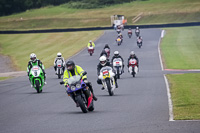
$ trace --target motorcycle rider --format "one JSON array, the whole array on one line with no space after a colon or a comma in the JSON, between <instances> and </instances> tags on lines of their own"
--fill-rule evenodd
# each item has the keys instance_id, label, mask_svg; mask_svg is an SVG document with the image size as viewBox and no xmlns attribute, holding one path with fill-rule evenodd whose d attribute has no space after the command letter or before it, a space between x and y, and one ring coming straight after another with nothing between
<instances>
[{"instance_id":1,"label":"motorcycle rider","mask_svg":"<svg viewBox=\"0 0 200 133\"><path fill-rule=\"evenodd\" d=\"M114 54L113 58L112 56L111 64L112 64L114 59L116 58L120 58L122 61L122 72L124 72L124 62L123 58L119 55L119 51L115 51Z\"/></svg>"},{"instance_id":2,"label":"motorcycle rider","mask_svg":"<svg viewBox=\"0 0 200 133\"><path fill-rule=\"evenodd\" d=\"M104 56L107 58L108 55L106 51L104 50L106 49L103 49L100 55L101 56L99 57Z\"/></svg>"},{"instance_id":3,"label":"motorcycle rider","mask_svg":"<svg viewBox=\"0 0 200 133\"><path fill-rule=\"evenodd\" d=\"M127 67L129 68L129 63L130 59L136 59L137 63L138 71L139 69L139 60L135 54L134 50L133 52L132 50L128 59L128 63Z\"/></svg>"},{"instance_id":4,"label":"motorcycle rider","mask_svg":"<svg viewBox=\"0 0 200 133\"><path fill-rule=\"evenodd\" d=\"M99 59L100 61L98 65L97 66L97 75L99 76L100 75L100 71L102 67L108 66L112 67L112 66L109 61L108 62L105 56L101 56ZM118 88L117 79L115 74L114 79L116 84L115 83L116 87L117 88ZM97 79L97 83L100 84L102 84L102 81L99 79ZM102 91L103 90L106 88L102 87ZM115 73L114 70L112 71Z\"/></svg>"},{"instance_id":5,"label":"motorcycle rider","mask_svg":"<svg viewBox=\"0 0 200 133\"><path fill-rule=\"evenodd\" d=\"M57 64L57 60L62 60L63 65L63 69L62 67L64 73L65 69L65 62L64 58L63 58L61 53L59 52L58 51L57 56L54 61L54 65L55 73L57 69L57 65L55 64Z\"/></svg>"},{"instance_id":6,"label":"motorcycle rider","mask_svg":"<svg viewBox=\"0 0 200 133\"><path fill-rule=\"evenodd\" d=\"M130 27L128 30L128 34L131 34L132 36L132 29Z\"/></svg>"},{"instance_id":7,"label":"motorcycle rider","mask_svg":"<svg viewBox=\"0 0 200 133\"><path fill-rule=\"evenodd\" d=\"M105 44L104 49L108 48L110 51L110 48L108 44Z\"/></svg>"},{"instance_id":8,"label":"motorcycle rider","mask_svg":"<svg viewBox=\"0 0 200 133\"><path fill-rule=\"evenodd\" d=\"M93 46L94 49L95 47L94 41L93 43L91 39L88 44L88 47Z\"/></svg>"},{"instance_id":9,"label":"motorcycle rider","mask_svg":"<svg viewBox=\"0 0 200 133\"><path fill-rule=\"evenodd\" d=\"M140 41L141 39L141 45L142 47L142 43L143 41L141 36L140 35L137 39L137 43L139 39Z\"/></svg>"},{"instance_id":10,"label":"motorcycle rider","mask_svg":"<svg viewBox=\"0 0 200 133\"><path fill-rule=\"evenodd\" d=\"M66 87L68 83L68 78L69 80L70 76L79 75L81 76L84 71L80 66L76 65L75 64L74 62L70 60L70 61L67 62L66 65L67 70L65 70L63 78L63 80L65 87ZM94 94L91 82L90 83L87 79L87 77L85 74L82 78L84 82L89 88L89 89L92 93L93 94L93 98L96 102L97 99ZM70 95L74 101L75 101L74 96Z\"/></svg>"},{"instance_id":11,"label":"motorcycle rider","mask_svg":"<svg viewBox=\"0 0 200 133\"><path fill-rule=\"evenodd\" d=\"M139 32L140 33L139 27L136 27L135 32L135 33Z\"/></svg>"},{"instance_id":12,"label":"motorcycle rider","mask_svg":"<svg viewBox=\"0 0 200 133\"><path fill-rule=\"evenodd\" d=\"M48 84L46 82L46 74L44 68L45 70L45 68L41 61L38 59L37 58L35 53L31 53L30 56L30 61L28 62L27 73L27 74L29 78L29 74L32 67L37 65L38 66L41 68L44 74L44 84ZM30 77L29 80L30 82ZM32 85L31 86L32 88Z\"/></svg>"}]
</instances>

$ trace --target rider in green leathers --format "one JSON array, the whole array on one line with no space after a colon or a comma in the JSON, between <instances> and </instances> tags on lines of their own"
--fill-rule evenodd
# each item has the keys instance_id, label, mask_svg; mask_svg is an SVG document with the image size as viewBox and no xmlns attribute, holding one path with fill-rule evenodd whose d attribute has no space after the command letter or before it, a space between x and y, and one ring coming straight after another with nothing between
<instances>
[{"instance_id":1,"label":"rider in green leathers","mask_svg":"<svg viewBox=\"0 0 200 133\"><path fill-rule=\"evenodd\" d=\"M37 65L38 66L41 68L44 74L44 82L45 80L44 84L46 84L46 74L44 69L45 69L44 65L42 63L38 58L37 60L36 54L32 53L31 55L30 53L30 61L28 62L27 73L28 77L30 72L30 71L32 67Z\"/></svg>"}]
</instances>

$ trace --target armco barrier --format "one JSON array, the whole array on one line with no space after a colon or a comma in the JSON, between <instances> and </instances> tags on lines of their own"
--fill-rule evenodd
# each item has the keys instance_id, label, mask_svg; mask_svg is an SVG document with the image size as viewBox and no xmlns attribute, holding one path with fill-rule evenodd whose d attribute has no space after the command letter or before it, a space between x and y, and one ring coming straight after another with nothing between
<instances>
[{"instance_id":1,"label":"armco barrier","mask_svg":"<svg viewBox=\"0 0 200 133\"><path fill-rule=\"evenodd\" d=\"M77 28L61 29L54 29L40 30L36 30L20 31L0 31L0 34L16 34L33 33L45 33L62 32L68 32L85 31L89 31L100 30L104 30L115 29L112 27L93 27L89 28ZM131 28L133 29L138 26L138 27L143 28L163 28L174 27L178 27L195 26L200 26L200 22L192 22L188 23L177 23L165 24L161 24L145 25L129 25L125 26L125 30L127 28Z\"/></svg>"}]
</instances>

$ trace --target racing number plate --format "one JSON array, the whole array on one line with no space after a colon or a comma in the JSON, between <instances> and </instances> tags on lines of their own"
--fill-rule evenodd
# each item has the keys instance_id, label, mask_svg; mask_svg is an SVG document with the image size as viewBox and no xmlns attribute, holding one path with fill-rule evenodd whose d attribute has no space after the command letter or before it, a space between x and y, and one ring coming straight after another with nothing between
<instances>
[{"instance_id":1,"label":"racing number plate","mask_svg":"<svg viewBox=\"0 0 200 133\"><path fill-rule=\"evenodd\" d=\"M104 71L103 72L103 76L108 75L108 71L106 70Z\"/></svg>"}]
</instances>

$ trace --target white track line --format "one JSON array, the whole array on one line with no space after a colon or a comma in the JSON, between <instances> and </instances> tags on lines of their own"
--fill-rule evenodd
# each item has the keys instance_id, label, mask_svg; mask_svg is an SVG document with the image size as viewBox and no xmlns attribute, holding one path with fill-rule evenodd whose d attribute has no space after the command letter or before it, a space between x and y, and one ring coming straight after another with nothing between
<instances>
[{"instance_id":1,"label":"white track line","mask_svg":"<svg viewBox=\"0 0 200 133\"><path fill-rule=\"evenodd\" d=\"M165 82L167 90L168 101L169 111L169 121L174 121L173 118L174 118L173 115L173 106L171 98L170 90L168 81L166 77L166 75L164 75Z\"/></svg>"},{"instance_id":2,"label":"white track line","mask_svg":"<svg viewBox=\"0 0 200 133\"><path fill-rule=\"evenodd\" d=\"M173 118L173 106L171 98L170 90L168 81L164 73L164 78L167 90L168 101L169 111L169 121L174 121ZM166 31L162 30L161 35L160 39L159 37L158 48L159 57L160 61L161 67L162 72L164 70L163 65L161 54L160 50L160 46L161 40L164 36L165 32Z\"/></svg>"}]
</instances>

